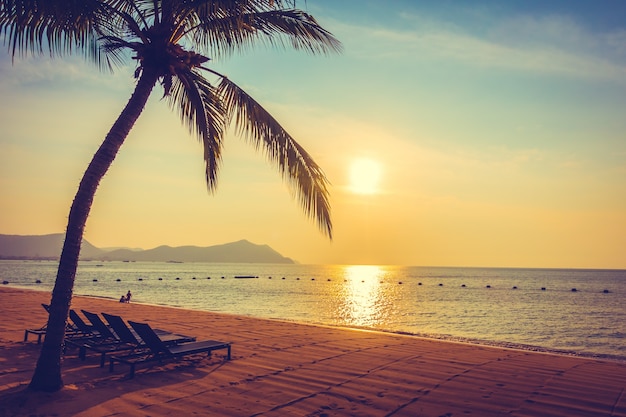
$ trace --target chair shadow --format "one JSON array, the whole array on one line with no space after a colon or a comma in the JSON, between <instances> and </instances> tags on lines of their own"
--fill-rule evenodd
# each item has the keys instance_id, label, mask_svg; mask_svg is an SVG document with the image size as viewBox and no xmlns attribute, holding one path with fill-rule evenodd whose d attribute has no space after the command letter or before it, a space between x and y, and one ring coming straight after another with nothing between
<instances>
[{"instance_id":1,"label":"chair shadow","mask_svg":"<svg viewBox=\"0 0 626 417\"><path fill-rule=\"evenodd\" d=\"M224 364L222 357L216 355L211 358L203 356L162 364L156 363L137 367L134 379L128 379L129 367L118 364L114 372L110 373L107 366L99 368L99 355L89 355L85 361L79 360L77 349L68 350L63 360L62 369L64 388L55 393L35 392L28 388L39 354L40 346L34 343L12 342L0 344L0 405L0 417L43 415L74 415L126 394L136 391L159 388L185 381L189 381L206 377Z\"/></svg>"}]
</instances>

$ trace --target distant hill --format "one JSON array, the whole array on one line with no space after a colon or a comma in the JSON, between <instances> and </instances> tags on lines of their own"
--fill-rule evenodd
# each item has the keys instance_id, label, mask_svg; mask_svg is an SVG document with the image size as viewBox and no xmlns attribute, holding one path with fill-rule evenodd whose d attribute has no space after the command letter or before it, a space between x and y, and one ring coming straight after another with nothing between
<instances>
[{"instance_id":1,"label":"distant hill","mask_svg":"<svg viewBox=\"0 0 626 417\"><path fill-rule=\"evenodd\" d=\"M239 241L225 244L206 247L188 246L175 247L165 246L160 246L149 250L139 251L124 249L117 250L104 254L101 259L106 260L154 261L195 262L214 262L237 263L294 263L292 259L285 257L267 245L262 245L254 244L246 240Z\"/></svg>"},{"instance_id":2,"label":"distant hill","mask_svg":"<svg viewBox=\"0 0 626 417\"><path fill-rule=\"evenodd\" d=\"M64 239L64 233L31 236L15 235L6 235L0 234L0 259L58 259L60 256ZM81 259L87 259L96 258L103 255L106 252L97 248L85 240L83 240L81 251Z\"/></svg>"},{"instance_id":3,"label":"distant hill","mask_svg":"<svg viewBox=\"0 0 626 417\"><path fill-rule=\"evenodd\" d=\"M168 246L160 246L149 250L123 249L108 251L97 248L84 239L81 251L81 259L121 261L192 262L256 263L295 263L292 259L285 257L267 245L258 245L245 240L219 245L205 247L191 246L172 247ZM34 236L6 235L0 234L0 259L59 259L64 238L64 234L57 234Z\"/></svg>"}]
</instances>

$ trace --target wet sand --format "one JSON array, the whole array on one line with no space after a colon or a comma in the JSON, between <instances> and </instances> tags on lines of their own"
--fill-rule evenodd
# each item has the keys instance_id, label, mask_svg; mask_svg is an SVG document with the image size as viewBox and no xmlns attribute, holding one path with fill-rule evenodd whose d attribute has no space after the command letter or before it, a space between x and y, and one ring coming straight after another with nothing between
<instances>
[{"instance_id":1,"label":"wet sand","mask_svg":"<svg viewBox=\"0 0 626 417\"><path fill-rule=\"evenodd\" d=\"M0 295L0 416L168 416L191 415L214 416L481 416L594 416L626 416L626 367L624 363L426 339L410 336L319 326L131 303L123 304L115 300L81 297L74 297L72 309L119 314L127 320L146 322L156 327L205 339L232 342L232 361L226 361L219 350L210 358L202 356L164 364L153 363L138 366L134 379L128 379L128 366L118 364L113 373L99 366L99 356L91 353L84 362L77 358L77 350L68 350L63 363L65 389L56 393L32 393L24 389L30 380L40 350L34 337L23 343L24 329L43 326L47 315L40 303L49 303L50 293L1 287Z\"/></svg>"}]
</instances>

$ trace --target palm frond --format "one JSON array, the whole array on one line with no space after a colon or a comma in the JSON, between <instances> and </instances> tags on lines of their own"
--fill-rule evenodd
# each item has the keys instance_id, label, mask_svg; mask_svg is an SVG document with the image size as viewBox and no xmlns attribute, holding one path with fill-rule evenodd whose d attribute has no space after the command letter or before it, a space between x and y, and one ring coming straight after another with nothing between
<instances>
[{"instance_id":1,"label":"palm frond","mask_svg":"<svg viewBox=\"0 0 626 417\"><path fill-rule=\"evenodd\" d=\"M198 136L203 145L205 165L205 176L209 192L215 191L221 158L222 144L225 122L224 112L216 89L203 77L195 71L189 71L171 78L171 89L165 93L171 108L178 108L181 119L189 128L191 132Z\"/></svg>"},{"instance_id":2,"label":"palm frond","mask_svg":"<svg viewBox=\"0 0 626 417\"><path fill-rule=\"evenodd\" d=\"M98 63L102 62L101 56L98 50L97 41L99 34L99 25L107 20L110 10L101 0L3 0L0 4L0 33L4 34L12 56L28 53L42 54L46 48L52 55L65 55L77 51L85 52L85 57Z\"/></svg>"},{"instance_id":3,"label":"palm frond","mask_svg":"<svg viewBox=\"0 0 626 417\"><path fill-rule=\"evenodd\" d=\"M259 44L280 47L289 47L315 54L341 51L341 44L332 34L320 26L311 15L295 8L296 0L0 0L0 32L13 55L48 50L51 55L63 55L78 51L84 52L86 57L97 62L106 62L109 67L133 56L137 61L136 76L149 72L161 80L166 98L172 108L177 109L182 120L203 144L207 186L210 192L215 190L221 157L224 130L231 122L256 147L264 150L269 160L275 163L307 215L314 218L322 231L332 238L332 229L327 178L312 158L283 128L268 112L234 83L219 74L221 81L214 87L197 71L210 58L196 50L204 50L216 55L227 55Z\"/></svg>"},{"instance_id":4,"label":"palm frond","mask_svg":"<svg viewBox=\"0 0 626 417\"><path fill-rule=\"evenodd\" d=\"M189 17L187 33L191 36L195 44L209 47L211 54L216 56L227 55L235 51L244 50L258 43L263 43L269 46L285 47L288 45L298 50L304 50L311 53L328 53L341 51L342 45L332 34L319 25L312 16L300 10L290 9L271 8L267 1L242 0L236 8L231 4L227 6L219 7L219 2L209 2L205 8L196 8L194 14Z\"/></svg>"},{"instance_id":5,"label":"palm frond","mask_svg":"<svg viewBox=\"0 0 626 417\"><path fill-rule=\"evenodd\" d=\"M233 121L237 130L242 134L257 148L263 147L269 160L277 165L283 177L291 185L297 199L307 215L315 219L320 229L332 239L332 226L328 188L328 181L322 170L308 153L301 147L265 109L239 87L227 78L222 77L217 88L223 101L228 121Z\"/></svg>"},{"instance_id":6,"label":"palm frond","mask_svg":"<svg viewBox=\"0 0 626 417\"><path fill-rule=\"evenodd\" d=\"M129 42L121 38L114 36L102 36L99 40L101 49L105 54L110 66L113 64L122 65L125 60L128 56L129 51L136 51L144 45L139 42Z\"/></svg>"},{"instance_id":7,"label":"palm frond","mask_svg":"<svg viewBox=\"0 0 626 417\"><path fill-rule=\"evenodd\" d=\"M311 53L321 53L340 52L342 49L342 45L333 35L318 24L314 17L300 10L278 10L242 16L243 23L254 28L258 37L268 39L269 44L276 45L275 35L284 35L292 47L297 50L304 50ZM282 38L278 38L281 46L284 46Z\"/></svg>"}]
</instances>

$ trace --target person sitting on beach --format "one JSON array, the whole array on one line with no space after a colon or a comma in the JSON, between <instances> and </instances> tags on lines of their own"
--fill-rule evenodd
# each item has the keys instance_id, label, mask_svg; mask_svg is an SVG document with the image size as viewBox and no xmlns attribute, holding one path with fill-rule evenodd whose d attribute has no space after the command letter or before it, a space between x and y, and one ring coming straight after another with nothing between
<instances>
[{"instance_id":1,"label":"person sitting on beach","mask_svg":"<svg viewBox=\"0 0 626 417\"><path fill-rule=\"evenodd\" d=\"M128 304L131 300L132 295L130 290L129 290L126 295L126 301Z\"/></svg>"}]
</instances>

